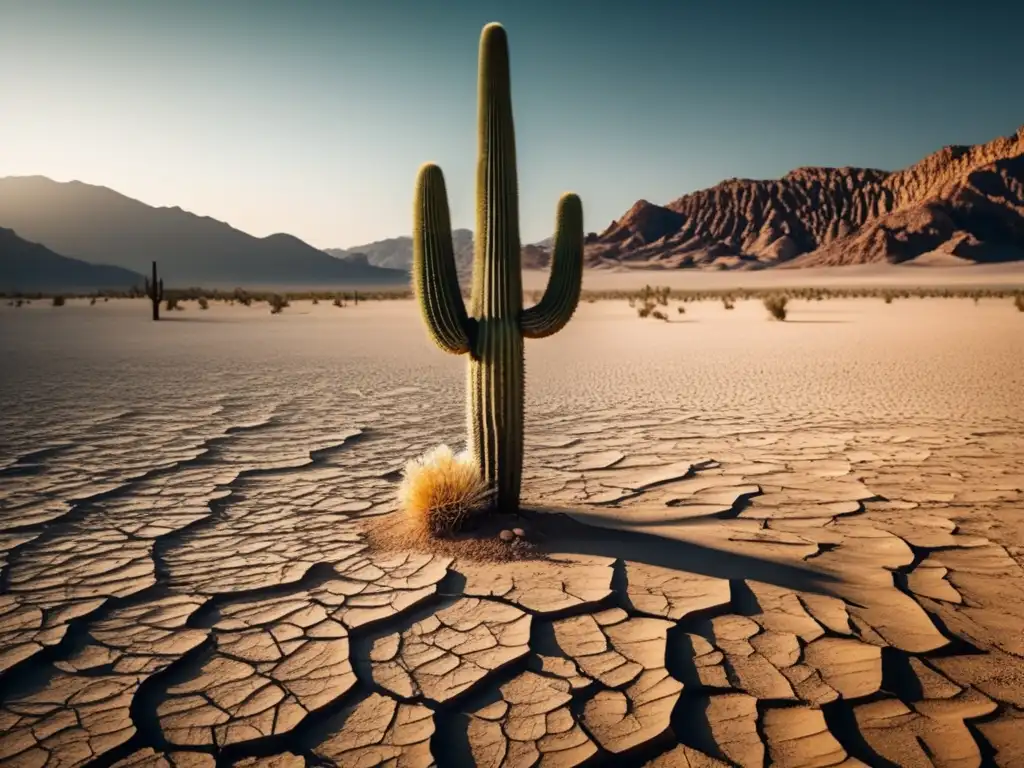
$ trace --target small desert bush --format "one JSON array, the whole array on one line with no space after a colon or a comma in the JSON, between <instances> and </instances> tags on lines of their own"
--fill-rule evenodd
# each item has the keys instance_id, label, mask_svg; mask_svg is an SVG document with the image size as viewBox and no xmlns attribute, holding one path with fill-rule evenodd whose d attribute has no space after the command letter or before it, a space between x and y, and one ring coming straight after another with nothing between
<instances>
[{"instance_id":1,"label":"small desert bush","mask_svg":"<svg viewBox=\"0 0 1024 768\"><path fill-rule=\"evenodd\" d=\"M681 304L677 306L677 313L681 315L681 314L685 314L685 308L686 307Z\"/></svg>"},{"instance_id":2,"label":"small desert bush","mask_svg":"<svg viewBox=\"0 0 1024 768\"><path fill-rule=\"evenodd\" d=\"M52 305L55 307L60 307L65 305L65 297L61 296L54 296L52 300Z\"/></svg>"},{"instance_id":3,"label":"small desert bush","mask_svg":"<svg viewBox=\"0 0 1024 768\"><path fill-rule=\"evenodd\" d=\"M205 297L199 297L197 300L199 308L202 310L207 310L209 306L208 301Z\"/></svg>"},{"instance_id":4,"label":"small desert bush","mask_svg":"<svg viewBox=\"0 0 1024 768\"><path fill-rule=\"evenodd\" d=\"M734 306L733 302L730 297L724 296L726 297L722 297L722 301L724 309L729 310L733 310Z\"/></svg>"},{"instance_id":5,"label":"small desert bush","mask_svg":"<svg viewBox=\"0 0 1024 768\"><path fill-rule=\"evenodd\" d=\"M339 296L335 296L333 300L333 306L339 308L344 306L342 298Z\"/></svg>"},{"instance_id":6,"label":"small desert bush","mask_svg":"<svg viewBox=\"0 0 1024 768\"><path fill-rule=\"evenodd\" d=\"M97 299L95 296L90 299L90 306L94 306L96 303Z\"/></svg>"},{"instance_id":7,"label":"small desert bush","mask_svg":"<svg viewBox=\"0 0 1024 768\"><path fill-rule=\"evenodd\" d=\"M1014 299L1014 305L1018 311L1024 312L1024 293L1018 293Z\"/></svg>"},{"instance_id":8,"label":"small desert bush","mask_svg":"<svg viewBox=\"0 0 1024 768\"><path fill-rule=\"evenodd\" d=\"M290 305L287 297L278 294L274 294L267 299L271 309L271 314L279 314L282 310Z\"/></svg>"},{"instance_id":9,"label":"small desert bush","mask_svg":"<svg viewBox=\"0 0 1024 768\"><path fill-rule=\"evenodd\" d=\"M168 297L166 300L165 307L167 311L177 310L181 309L178 298L174 297Z\"/></svg>"},{"instance_id":10,"label":"small desert bush","mask_svg":"<svg viewBox=\"0 0 1024 768\"><path fill-rule=\"evenodd\" d=\"M314 296L312 299L312 305L317 305L319 304L319 300L318 298Z\"/></svg>"},{"instance_id":11,"label":"small desert bush","mask_svg":"<svg viewBox=\"0 0 1024 768\"><path fill-rule=\"evenodd\" d=\"M884 302L887 304L891 304L893 300L893 295L890 293L888 293L884 295Z\"/></svg>"},{"instance_id":12,"label":"small desert bush","mask_svg":"<svg viewBox=\"0 0 1024 768\"><path fill-rule=\"evenodd\" d=\"M787 296L768 296L763 299L763 304L773 318L782 321L786 320L787 312L786 308L788 301Z\"/></svg>"},{"instance_id":13,"label":"small desert bush","mask_svg":"<svg viewBox=\"0 0 1024 768\"><path fill-rule=\"evenodd\" d=\"M644 303L643 305L637 308L637 313L640 318L645 318L649 317L654 310L654 304Z\"/></svg>"},{"instance_id":14,"label":"small desert bush","mask_svg":"<svg viewBox=\"0 0 1024 768\"><path fill-rule=\"evenodd\" d=\"M661 320L667 322L669 318L663 311L655 309L651 313L651 318Z\"/></svg>"},{"instance_id":15,"label":"small desert bush","mask_svg":"<svg viewBox=\"0 0 1024 768\"><path fill-rule=\"evenodd\" d=\"M477 464L468 452L456 454L446 445L439 445L419 458L409 461L405 467L398 494L401 511L415 530L434 536L450 535L460 530L469 518L485 508L489 497L489 490L479 471Z\"/></svg>"}]
</instances>

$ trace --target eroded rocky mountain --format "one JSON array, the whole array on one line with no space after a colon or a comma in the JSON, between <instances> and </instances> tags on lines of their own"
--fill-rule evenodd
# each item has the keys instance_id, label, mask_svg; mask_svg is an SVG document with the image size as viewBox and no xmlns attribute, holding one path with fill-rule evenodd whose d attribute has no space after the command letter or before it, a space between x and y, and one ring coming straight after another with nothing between
<instances>
[{"instance_id":1,"label":"eroded rocky mountain","mask_svg":"<svg viewBox=\"0 0 1024 768\"><path fill-rule=\"evenodd\" d=\"M797 169L776 180L731 179L660 206L642 199L602 233L588 236L585 259L590 267L628 266L737 268L826 266L878 263L950 264L1024 259L1024 125L1013 135L975 146L948 146L905 169L893 172L875 169L810 167Z\"/></svg>"}]
</instances>

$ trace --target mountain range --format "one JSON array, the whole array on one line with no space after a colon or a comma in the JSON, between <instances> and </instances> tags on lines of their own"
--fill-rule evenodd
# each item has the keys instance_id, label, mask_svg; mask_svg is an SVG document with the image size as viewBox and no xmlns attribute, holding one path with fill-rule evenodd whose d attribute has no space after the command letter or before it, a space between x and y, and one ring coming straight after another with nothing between
<instances>
[{"instance_id":1,"label":"mountain range","mask_svg":"<svg viewBox=\"0 0 1024 768\"><path fill-rule=\"evenodd\" d=\"M727 269L790 268L878 263L947 264L1024 260L1024 125L1015 134L975 146L948 146L903 170L801 167L776 180L730 179L708 189L688 194L663 206L640 200L602 232L585 238L584 263L591 268L696 268ZM104 187L32 176L0 178L0 261L0 286L24 280L17 290L120 286L157 261L169 287L408 286L412 253L411 237L397 237L351 248L320 250L286 233L257 238L214 219L171 208L149 206ZM457 266L463 279L472 271L473 233L461 228L452 234ZM551 238L522 248L524 269L544 269L550 264ZM31 267L31 258L44 266Z\"/></svg>"},{"instance_id":2,"label":"mountain range","mask_svg":"<svg viewBox=\"0 0 1024 768\"><path fill-rule=\"evenodd\" d=\"M333 258L291 235L277 234L260 239L212 218L195 215L178 208L155 208L104 187L76 182L60 183L41 176L0 178L0 226L14 230L20 238L43 245L57 254L95 264L105 264L147 274L151 261L156 260L168 286L188 287L372 285L408 285L408 273Z\"/></svg>"},{"instance_id":3,"label":"mountain range","mask_svg":"<svg viewBox=\"0 0 1024 768\"><path fill-rule=\"evenodd\" d=\"M808 167L796 169L777 180L731 179L660 206L641 199L600 234L588 235L584 258L588 267L655 267L758 268L768 266L800 267L882 263L951 264L1024 259L1024 125L1013 135L975 146L948 146L905 169L893 172L873 169Z\"/></svg>"},{"instance_id":4,"label":"mountain range","mask_svg":"<svg viewBox=\"0 0 1024 768\"><path fill-rule=\"evenodd\" d=\"M144 275L119 267L93 264L59 255L39 244L26 241L18 236L13 230L0 228L0 292L49 292L64 291L72 292L102 290L123 290L143 284Z\"/></svg>"},{"instance_id":5,"label":"mountain range","mask_svg":"<svg viewBox=\"0 0 1024 768\"><path fill-rule=\"evenodd\" d=\"M410 270L412 262L412 237L402 236L379 241L346 249L332 248L326 249L326 253L341 259L364 259L371 265L395 269ZM472 231L467 229L456 229L452 231L453 246L456 264L461 278L465 279L471 274L474 251L474 240ZM523 245L522 250L522 264L524 269L546 269L550 262L550 249L554 238L549 238L541 243Z\"/></svg>"}]
</instances>

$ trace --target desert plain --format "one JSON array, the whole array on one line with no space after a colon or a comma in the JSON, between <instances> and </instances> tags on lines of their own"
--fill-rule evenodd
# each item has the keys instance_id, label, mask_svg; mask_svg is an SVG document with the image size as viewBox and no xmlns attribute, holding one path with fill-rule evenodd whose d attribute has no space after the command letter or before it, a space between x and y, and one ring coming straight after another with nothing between
<instances>
[{"instance_id":1,"label":"desert plain","mask_svg":"<svg viewBox=\"0 0 1024 768\"><path fill-rule=\"evenodd\" d=\"M0 764L14 766L509 766L1024 766L1024 316L1007 299L792 300L786 322L770 321L760 301L692 302L665 322L639 319L625 301L584 302L561 334L527 344L525 506L562 522L521 556L500 563L465 555L374 548L365 530L389 520L403 464L437 444L463 445L465 362L431 345L412 301L365 302L344 308L298 301L274 317L264 305L189 307L150 323L145 300L0 307Z\"/></svg>"}]
</instances>

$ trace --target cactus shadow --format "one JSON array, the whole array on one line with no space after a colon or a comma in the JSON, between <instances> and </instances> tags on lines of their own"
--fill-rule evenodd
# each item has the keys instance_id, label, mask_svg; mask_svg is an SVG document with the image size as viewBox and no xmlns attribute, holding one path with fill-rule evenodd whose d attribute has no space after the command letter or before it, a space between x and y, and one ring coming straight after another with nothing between
<instances>
[{"instance_id":1,"label":"cactus shadow","mask_svg":"<svg viewBox=\"0 0 1024 768\"><path fill-rule=\"evenodd\" d=\"M561 553L605 557L728 580L753 580L792 590L835 596L831 586L840 584L840 579L830 574L813 568L715 548L704 544L627 528L610 528L588 523L589 516L584 510L532 507L521 511L539 533L538 549L545 554Z\"/></svg>"}]
</instances>

